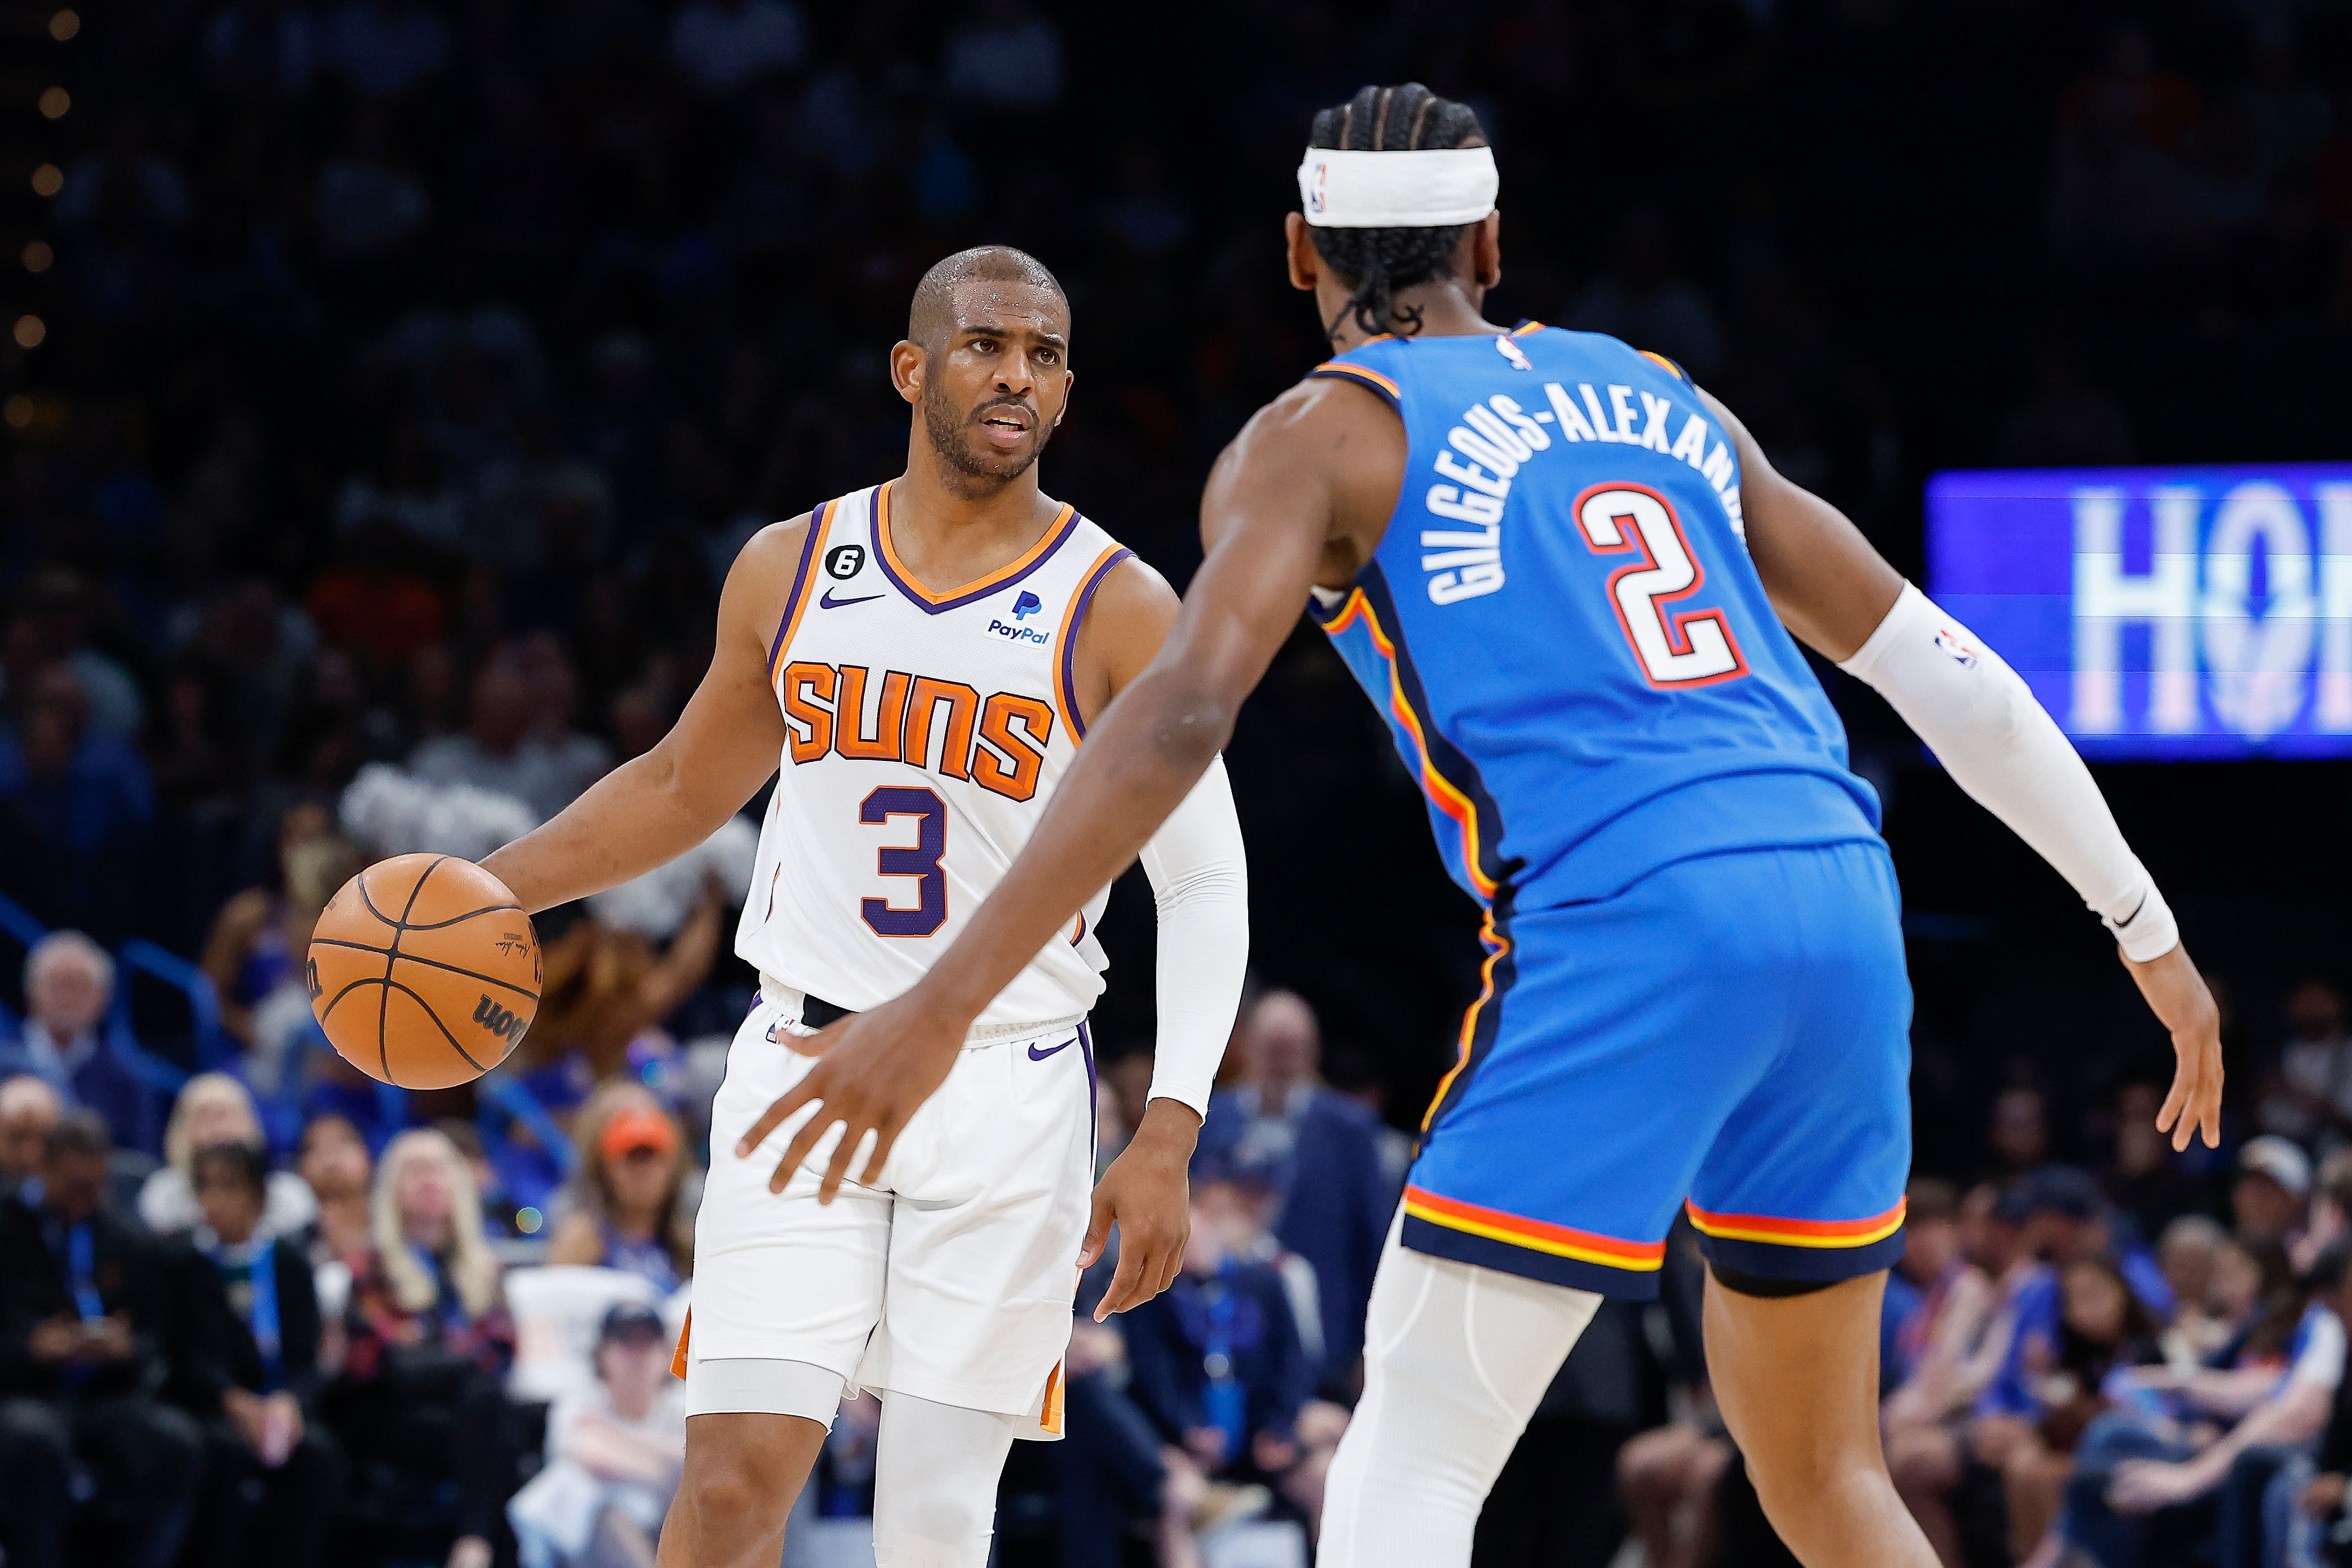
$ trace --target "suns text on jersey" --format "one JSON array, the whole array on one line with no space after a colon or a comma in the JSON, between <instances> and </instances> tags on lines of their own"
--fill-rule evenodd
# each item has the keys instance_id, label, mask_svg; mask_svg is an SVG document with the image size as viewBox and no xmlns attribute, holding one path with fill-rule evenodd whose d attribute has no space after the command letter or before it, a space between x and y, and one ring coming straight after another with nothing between
<instances>
[{"instance_id":1,"label":"suns text on jersey","mask_svg":"<svg viewBox=\"0 0 2352 1568\"><path fill-rule=\"evenodd\" d=\"M874 673L863 666L796 661L786 665L779 684L793 763L804 766L832 755L856 761L902 762L1024 803L1034 795L1056 716L1050 702L1002 691L985 697L963 682L894 670L883 671L873 701L867 701Z\"/></svg>"}]
</instances>

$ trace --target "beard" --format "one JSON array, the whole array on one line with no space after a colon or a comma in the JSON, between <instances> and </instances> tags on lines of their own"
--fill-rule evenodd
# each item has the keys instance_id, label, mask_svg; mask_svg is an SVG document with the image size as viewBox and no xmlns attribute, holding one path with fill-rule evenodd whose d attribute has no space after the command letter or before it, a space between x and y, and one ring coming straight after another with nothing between
<instances>
[{"instance_id":1,"label":"beard","mask_svg":"<svg viewBox=\"0 0 2352 1568\"><path fill-rule=\"evenodd\" d=\"M949 404L943 395L927 388L920 405L927 438L944 469L964 480L966 488L977 492L997 489L1019 477L1038 460L1051 435L1051 426L1039 422L1033 426L1036 440L1024 451L1003 454L983 445L974 435L984 415L996 408L1008 405L1009 400L992 399L963 416Z\"/></svg>"}]
</instances>

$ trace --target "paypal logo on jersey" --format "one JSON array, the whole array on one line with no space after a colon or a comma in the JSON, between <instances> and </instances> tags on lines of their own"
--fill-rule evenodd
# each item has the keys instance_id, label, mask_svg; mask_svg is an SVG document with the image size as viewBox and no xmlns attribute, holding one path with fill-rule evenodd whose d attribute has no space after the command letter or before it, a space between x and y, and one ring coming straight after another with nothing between
<instances>
[{"instance_id":1,"label":"paypal logo on jersey","mask_svg":"<svg viewBox=\"0 0 2352 1568\"><path fill-rule=\"evenodd\" d=\"M1034 592L1024 590L1018 595L1013 607L1012 613L1016 620L1024 619L1042 609L1041 601Z\"/></svg>"}]
</instances>

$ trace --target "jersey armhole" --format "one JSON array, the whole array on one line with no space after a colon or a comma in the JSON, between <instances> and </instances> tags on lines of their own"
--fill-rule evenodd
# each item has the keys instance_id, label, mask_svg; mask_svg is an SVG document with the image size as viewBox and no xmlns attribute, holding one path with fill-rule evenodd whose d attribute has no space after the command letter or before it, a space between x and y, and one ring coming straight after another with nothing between
<instances>
[{"instance_id":1,"label":"jersey armhole","mask_svg":"<svg viewBox=\"0 0 2352 1568\"><path fill-rule=\"evenodd\" d=\"M1402 416L1401 388L1391 377L1371 368L1340 360L1332 360L1319 363L1307 374L1309 378L1327 378L1350 381L1365 386L1381 395L1394 411Z\"/></svg>"},{"instance_id":2,"label":"jersey armhole","mask_svg":"<svg viewBox=\"0 0 2352 1568\"><path fill-rule=\"evenodd\" d=\"M1638 353L1663 368L1687 384L1695 385L1695 382L1686 371L1672 359L1656 352L1644 349L1636 349Z\"/></svg>"},{"instance_id":3,"label":"jersey armhole","mask_svg":"<svg viewBox=\"0 0 2352 1568\"><path fill-rule=\"evenodd\" d=\"M807 603L815 575L812 569L841 501L835 499L812 513L793 581L768 659L769 684L772 687L780 677L783 658Z\"/></svg>"},{"instance_id":4,"label":"jersey armhole","mask_svg":"<svg viewBox=\"0 0 2352 1568\"><path fill-rule=\"evenodd\" d=\"M1055 696L1064 724L1075 745L1083 741L1086 730L1075 683L1075 663L1077 637L1093 598L1108 574L1134 553L1129 549L1113 542L1104 549L1087 569L1067 606L1058 637L1059 651L1055 668Z\"/></svg>"}]
</instances>

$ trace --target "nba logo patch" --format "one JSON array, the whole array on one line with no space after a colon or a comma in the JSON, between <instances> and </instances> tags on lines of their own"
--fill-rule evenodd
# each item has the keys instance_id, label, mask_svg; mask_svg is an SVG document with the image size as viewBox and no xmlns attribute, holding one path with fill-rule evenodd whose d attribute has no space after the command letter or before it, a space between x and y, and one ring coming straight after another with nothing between
<instances>
[{"instance_id":1,"label":"nba logo patch","mask_svg":"<svg viewBox=\"0 0 2352 1568\"><path fill-rule=\"evenodd\" d=\"M1318 160L1315 164L1313 175L1306 195L1307 208L1310 214L1320 216L1327 208L1326 184L1328 166L1327 162Z\"/></svg>"},{"instance_id":2,"label":"nba logo patch","mask_svg":"<svg viewBox=\"0 0 2352 1568\"><path fill-rule=\"evenodd\" d=\"M1024 590L1018 595L1011 612L1016 619L1024 619L1030 615L1036 613L1042 608L1041 601L1034 592Z\"/></svg>"},{"instance_id":3,"label":"nba logo patch","mask_svg":"<svg viewBox=\"0 0 2352 1568\"><path fill-rule=\"evenodd\" d=\"M1948 628L1941 628L1935 637L1936 646L1963 668L1975 668L1979 657L1976 651Z\"/></svg>"},{"instance_id":4,"label":"nba logo patch","mask_svg":"<svg viewBox=\"0 0 2352 1568\"><path fill-rule=\"evenodd\" d=\"M1531 362L1508 334L1498 334L1494 342L1498 353L1516 369L1522 371L1531 371L1533 367Z\"/></svg>"}]
</instances>

